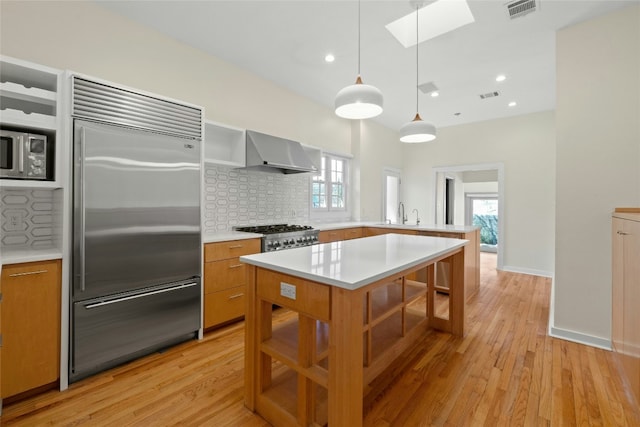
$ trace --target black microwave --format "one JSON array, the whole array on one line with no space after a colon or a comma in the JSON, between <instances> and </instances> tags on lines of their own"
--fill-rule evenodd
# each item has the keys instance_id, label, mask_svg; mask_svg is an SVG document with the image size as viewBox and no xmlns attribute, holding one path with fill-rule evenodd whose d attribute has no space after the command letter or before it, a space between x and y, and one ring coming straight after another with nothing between
<instances>
[{"instance_id":1,"label":"black microwave","mask_svg":"<svg viewBox=\"0 0 640 427\"><path fill-rule=\"evenodd\" d=\"M0 177L12 179L27 179L42 180L47 179L47 166L49 163L47 158L49 151L47 136L32 133L11 131L0 129Z\"/></svg>"}]
</instances>

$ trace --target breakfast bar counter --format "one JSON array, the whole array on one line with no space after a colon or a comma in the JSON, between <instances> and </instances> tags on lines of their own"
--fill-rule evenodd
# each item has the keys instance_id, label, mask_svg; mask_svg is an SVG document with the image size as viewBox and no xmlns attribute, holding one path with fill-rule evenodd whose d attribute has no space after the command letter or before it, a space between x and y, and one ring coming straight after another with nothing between
<instances>
[{"instance_id":1,"label":"breakfast bar counter","mask_svg":"<svg viewBox=\"0 0 640 427\"><path fill-rule=\"evenodd\" d=\"M274 425L362 426L363 418L363 400L368 384L387 368L393 360L418 340L431 328L462 336L464 332L464 250L468 240L411 235L388 234L370 237L322 244L281 251L242 256L240 260L248 265L245 325L245 405ZM435 308L434 263L446 259L450 269L451 285L446 316L442 316ZM292 320L275 323L271 317L274 304L296 313Z\"/></svg>"}]
</instances>

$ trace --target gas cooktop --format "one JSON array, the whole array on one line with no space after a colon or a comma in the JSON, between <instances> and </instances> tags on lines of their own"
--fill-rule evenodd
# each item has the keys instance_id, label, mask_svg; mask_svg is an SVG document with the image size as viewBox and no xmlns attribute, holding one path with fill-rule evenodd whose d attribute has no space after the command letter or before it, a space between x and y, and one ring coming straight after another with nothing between
<instances>
[{"instance_id":1,"label":"gas cooktop","mask_svg":"<svg viewBox=\"0 0 640 427\"><path fill-rule=\"evenodd\" d=\"M309 230L313 230L313 227L309 226L284 224L274 224L272 225L248 226L234 227L235 231L249 232L263 234L272 234L294 232Z\"/></svg>"}]
</instances>

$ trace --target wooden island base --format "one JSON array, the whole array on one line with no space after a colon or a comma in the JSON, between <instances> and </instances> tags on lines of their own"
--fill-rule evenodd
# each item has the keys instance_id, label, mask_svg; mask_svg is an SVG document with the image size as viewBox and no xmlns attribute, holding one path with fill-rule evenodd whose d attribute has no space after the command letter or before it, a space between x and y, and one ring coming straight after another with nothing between
<instances>
[{"instance_id":1,"label":"wooden island base","mask_svg":"<svg viewBox=\"0 0 640 427\"><path fill-rule=\"evenodd\" d=\"M245 406L276 426L361 426L363 421L363 398L368 385L401 354L418 340L431 328L462 336L464 328L464 247L459 247L440 256L353 290L311 281L258 266L248 265L247 301L245 329ZM448 319L435 315L434 263L448 260L452 282L449 297ZM276 325L272 320L273 303L297 313L292 321ZM426 283L407 279L423 269L419 277L426 277Z\"/></svg>"}]
</instances>

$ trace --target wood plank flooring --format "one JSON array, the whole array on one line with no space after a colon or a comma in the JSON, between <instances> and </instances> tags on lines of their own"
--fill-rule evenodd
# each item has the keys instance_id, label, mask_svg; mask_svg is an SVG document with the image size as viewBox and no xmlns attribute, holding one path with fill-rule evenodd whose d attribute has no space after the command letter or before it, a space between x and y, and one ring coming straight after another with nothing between
<instances>
[{"instance_id":1,"label":"wood plank flooring","mask_svg":"<svg viewBox=\"0 0 640 427\"><path fill-rule=\"evenodd\" d=\"M495 271L495 254L482 254L481 291L468 301L466 317L466 337L458 338L432 331L420 344L410 350L372 384L365 405L365 426L379 426L640 426L640 411L618 373L611 352L552 338L546 335L549 309L550 280L542 277ZM206 334L203 341L192 341L105 372L74 384L65 392L51 391L5 407L0 422L4 426L116 426L268 426L266 422L243 407L243 322ZM290 314L282 312L275 314L284 321Z\"/></svg>"}]
</instances>

